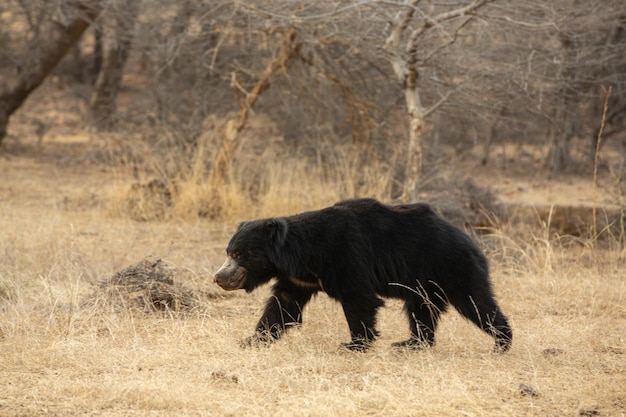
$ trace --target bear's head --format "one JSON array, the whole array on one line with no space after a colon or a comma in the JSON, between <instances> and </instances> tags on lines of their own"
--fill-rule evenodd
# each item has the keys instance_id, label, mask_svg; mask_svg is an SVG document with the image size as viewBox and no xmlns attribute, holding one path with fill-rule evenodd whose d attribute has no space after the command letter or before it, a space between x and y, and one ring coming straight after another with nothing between
<instances>
[{"instance_id":1,"label":"bear's head","mask_svg":"<svg viewBox=\"0 0 626 417\"><path fill-rule=\"evenodd\" d=\"M276 264L276 260L285 241L289 227L286 220L281 218L275 218L241 223L230 241L226 250L228 258L224 264L215 274L215 282L225 290L233 290L244 289L248 292L267 282L278 274L279 270Z\"/></svg>"}]
</instances>

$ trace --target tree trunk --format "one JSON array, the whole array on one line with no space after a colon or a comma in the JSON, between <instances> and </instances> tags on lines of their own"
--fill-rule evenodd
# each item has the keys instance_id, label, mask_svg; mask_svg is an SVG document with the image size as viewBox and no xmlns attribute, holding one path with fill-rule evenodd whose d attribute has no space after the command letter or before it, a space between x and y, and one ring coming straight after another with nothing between
<instances>
[{"instance_id":1,"label":"tree trunk","mask_svg":"<svg viewBox=\"0 0 626 417\"><path fill-rule=\"evenodd\" d=\"M572 119L568 112L568 107L569 101L563 93L559 105L556 111L555 121L551 130L550 147L546 159L546 164L549 169L556 172L562 171L569 167L572 161L569 150L569 140L572 135Z\"/></svg>"},{"instance_id":2,"label":"tree trunk","mask_svg":"<svg viewBox=\"0 0 626 417\"><path fill-rule=\"evenodd\" d=\"M498 113L498 117L494 120L492 124L485 142L483 145L483 150L481 160L481 164L485 166L488 164L489 159L490 155L490 151L493 140L496 137L497 129L506 113L508 110L506 105L503 105Z\"/></svg>"},{"instance_id":3,"label":"tree trunk","mask_svg":"<svg viewBox=\"0 0 626 417\"><path fill-rule=\"evenodd\" d=\"M571 157L569 151L568 141L565 134L557 129L553 134L548 154L546 163L550 170L557 172L565 171L571 164Z\"/></svg>"},{"instance_id":4,"label":"tree trunk","mask_svg":"<svg viewBox=\"0 0 626 417\"><path fill-rule=\"evenodd\" d=\"M139 11L140 1L131 1L126 5L124 15L116 16L115 39L105 50L102 56L102 62L89 103L87 118L88 125L95 130L109 130L115 125L114 119L116 107L116 99L123 73L124 66L128 58L132 40L132 30Z\"/></svg>"},{"instance_id":5,"label":"tree trunk","mask_svg":"<svg viewBox=\"0 0 626 417\"><path fill-rule=\"evenodd\" d=\"M96 79L102 67L103 57L103 35L101 27L94 27L94 41L93 62L93 66L90 71L89 76L89 84L95 84Z\"/></svg>"},{"instance_id":6,"label":"tree trunk","mask_svg":"<svg viewBox=\"0 0 626 417\"><path fill-rule=\"evenodd\" d=\"M417 85L417 81L419 77L419 73L414 59L411 58L406 61L406 77L404 81L405 99L410 125L409 138L405 171L405 175L401 200L406 203L411 201L415 201L417 197L417 188L422 171L423 159L422 135L426 120L426 115L421 100Z\"/></svg>"},{"instance_id":7,"label":"tree trunk","mask_svg":"<svg viewBox=\"0 0 626 417\"><path fill-rule=\"evenodd\" d=\"M75 18L66 26L52 25L49 33L41 39L47 39L44 44L37 47L30 48L24 53L28 54L37 49L38 53L28 57L23 69L16 82L0 92L0 144L5 136L7 127L10 117L23 103L27 98L45 79L67 53L79 40L84 32L99 14L101 9L100 2L86 1L78 4ZM38 39L37 42L45 42Z\"/></svg>"},{"instance_id":8,"label":"tree trunk","mask_svg":"<svg viewBox=\"0 0 626 417\"><path fill-rule=\"evenodd\" d=\"M407 152L407 158L405 170L405 177L403 185L403 191L401 201L406 203L417 199L417 188L422 171L423 157L422 134L425 121L421 114L412 114L410 117L410 125L409 140Z\"/></svg>"}]
</instances>

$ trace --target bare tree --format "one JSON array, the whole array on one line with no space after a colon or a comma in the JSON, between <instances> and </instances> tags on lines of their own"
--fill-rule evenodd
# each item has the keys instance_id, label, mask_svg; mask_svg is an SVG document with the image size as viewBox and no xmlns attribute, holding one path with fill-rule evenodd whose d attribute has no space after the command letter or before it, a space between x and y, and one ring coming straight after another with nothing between
<instances>
[{"instance_id":1,"label":"bare tree","mask_svg":"<svg viewBox=\"0 0 626 417\"><path fill-rule=\"evenodd\" d=\"M113 127L117 93L119 89L124 67L129 56L132 40L134 34L133 30L140 8L141 1L122 2L118 0L113 2L111 6L100 18L100 22L104 22L105 32L109 34L108 41L104 43L104 50L101 55L102 61L98 66L98 73L88 107L87 116L87 121L91 128L98 130L107 130ZM100 29L95 36L103 36ZM97 50L93 54L98 57ZM103 44L96 42L96 46Z\"/></svg>"},{"instance_id":2,"label":"bare tree","mask_svg":"<svg viewBox=\"0 0 626 417\"><path fill-rule=\"evenodd\" d=\"M405 201L414 200L423 164L423 151L422 136L426 121L430 115L446 102L452 93L468 80L461 78L455 86L451 86L432 103L426 104L423 99L422 84L420 69L430 64L430 60L444 49L456 42L459 32L466 27L478 10L493 0L474 0L467 4L439 7L434 2L428 2L423 7L420 0L407 0L392 22L390 33L386 40L386 47L389 53L391 65L397 80L402 85L410 126L407 153L407 161L404 185L401 199Z\"/></svg>"},{"instance_id":3,"label":"bare tree","mask_svg":"<svg viewBox=\"0 0 626 417\"><path fill-rule=\"evenodd\" d=\"M506 68L506 62L517 65L504 73L497 74L497 78L502 79L508 74L511 95L507 100L507 116L512 117L528 131L532 131L538 142L547 144L546 166L553 170L563 170L571 168L574 161L572 145L574 138L587 138L589 146L579 152L592 156L586 162L593 159L606 88L611 86L613 90L607 121L611 126L607 137L624 130L623 116L624 112L623 97L626 90L626 80L623 75L626 68L624 26L626 11L626 3L618 0L598 1L563 0L548 2L526 0L508 8L509 13L502 13L501 9L492 18L508 31L499 35L506 40L507 49L498 51L499 56L493 56L493 48L488 50L487 56L498 63L499 68ZM497 4L506 5L502 0Z\"/></svg>"},{"instance_id":4,"label":"bare tree","mask_svg":"<svg viewBox=\"0 0 626 417\"><path fill-rule=\"evenodd\" d=\"M101 2L94 0L86 0L73 3L45 3L44 8L27 2L11 2L9 11L3 15L3 26L16 30L11 34L18 39L23 37L23 27L29 33L27 44L23 44L18 41L11 44L15 48L8 49L9 45L3 45L6 65L1 67L3 81L0 87L0 143L5 136L10 116L20 107L32 91L39 86L96 18L101 10Z\"/></svg>"}]
</instances>

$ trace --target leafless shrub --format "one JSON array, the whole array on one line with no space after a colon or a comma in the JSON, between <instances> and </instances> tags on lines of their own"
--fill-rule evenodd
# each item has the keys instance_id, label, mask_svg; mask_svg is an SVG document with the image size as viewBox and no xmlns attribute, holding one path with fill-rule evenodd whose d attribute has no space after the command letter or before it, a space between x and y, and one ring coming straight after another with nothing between
<instances>
[{"instance_id":1,"label":"leafless shrub","mask_svg":"<svg viewBox=\"0 0 626 417\"><path fill-rule=\"evenodd\" d=\"M493 192L490 188L478 185L472 178L439 178L434 179L420 188L419 196L430 204L445 217L455 224L462 227L477 228L492 226L494 221L505 221L506 214Z\"/></svg>"}]
</instances>

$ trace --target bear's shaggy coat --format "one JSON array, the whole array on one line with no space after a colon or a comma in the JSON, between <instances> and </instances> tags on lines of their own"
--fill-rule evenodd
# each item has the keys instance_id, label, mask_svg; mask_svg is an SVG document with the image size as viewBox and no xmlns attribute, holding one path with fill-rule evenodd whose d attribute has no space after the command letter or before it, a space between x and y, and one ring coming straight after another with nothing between
<instances>
[{"instance_id":1,"label":"bear's shaggy coat","mask_svg":"<svg viewBox=\"0 0 626 417\"><path fill-rule=\"evenodd\" d=\"M489 279L488 264L484 255L469 236L437 215L425 204L389 206L372 199L354 199L340 202L330 207L293 216L244 222L239 227L227 247L228 259L215 276L216 283L226 290L244 289L249 292L272 279L277 278L255 333L246 343L268 342L279 338L288 328L302 323L302 311L313 295L322 291L341 303L350 329L351 342L345 345L352 350L364 351L377 336L376 323L377 310L384 304L380 297L402 298L410 326L410 338L393 346L417 348L433 345L439 316L451 305L462 315L495 339L496 351L507 351L511 346L512 330L495 300Z\"/></svg>"}]
</instances>

